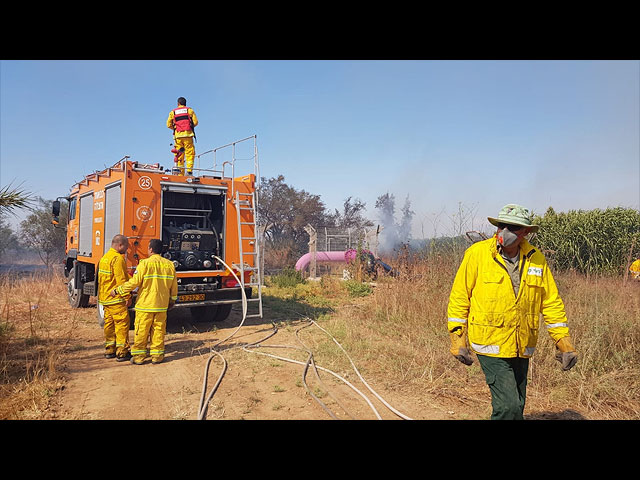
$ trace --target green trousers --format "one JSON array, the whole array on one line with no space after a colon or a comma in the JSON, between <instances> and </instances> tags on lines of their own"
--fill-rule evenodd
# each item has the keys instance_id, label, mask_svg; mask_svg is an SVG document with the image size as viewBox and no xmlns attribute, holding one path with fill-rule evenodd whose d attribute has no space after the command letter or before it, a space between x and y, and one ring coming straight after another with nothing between
<instances>
[{"instance_id":1,"label":"green trousers","mask_svg":"<svg viewBox=\"0 0 640 480\"><path fill-rule=\"evenodd\" d=\"M527 374L529 365L529 358L498 358L478 354L477 357L483 370L492 398L492 410L491 420L522 420L526 397Z\"/></svg>"}]
</instances>

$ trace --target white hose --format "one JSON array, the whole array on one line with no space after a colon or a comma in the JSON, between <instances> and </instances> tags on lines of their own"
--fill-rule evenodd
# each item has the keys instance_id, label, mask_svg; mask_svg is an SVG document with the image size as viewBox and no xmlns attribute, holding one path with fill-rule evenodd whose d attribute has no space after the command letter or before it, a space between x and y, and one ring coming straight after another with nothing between
<instances>
[{"instance_id":1,"label":"white hose","mask_svg":"<svg viewBox=\"0 0 640 480\"><path fill-rule=\"evenodd\" d=\"M344 349L337 341L337 340L321 327L313 319L308 319L321 330L331 337L338 347L342 350L349 360L354 370L360 379L367 388L390 410L398 416L402 418L408 420L412 419L403 414L394 408L389 404L376 392L370 387L361 375L354 363L348 354Z\"/></svg>"},{"instance_id":2,"label":"white hose","mask_svg":"<svg viewBox=\"0 0 640 480\"><path fill-rule=\"evenodd\" d=\"M323 367L317 366L317 368L330 374L334 376L342 381L351 388L363 398L369 405L375 414L378 419L382 419L377 411L373 405L367 397L359 390L353 385L344 378L334 372ZM261 355L267 356L292 363L300 364L301 365L305 365L305 363L300 361L288 358L262 352L251 352ZM256 345L250 348L262 347L277 348L299 348L285 345ZM242 347L247 351L246 348L248 347Z\"/></svg>"},{"instance_id":3,"label":"white hose","mask_svg":"<svg viewBox=\"0 0 640 480\"><path fill-rule=\"evenodd\" d=\"M243 307L242 308L243 314L241 323L238 326L229 336L213 345L210 350L212 353L206 363L203 387L198 413L198 419L203 420L205 417L209 402L215 393L226 371L227 365L226 359L218 352L213 348L216 346L231 338L243 325L246 319L247 307L247 302L246 293L243 284L230 267L220 258L214 255L214 258L221 262L232 274L241 287L242 303ZM218 355L222 360L224 364L223 369L217 381L206 400L204 397L206 390L209 365L214 357L213 354Z\"/></svg>"},{"instance_id":4,"label":"white hose","mask_svg":"<svg viewBox=\"0 0 640 480\"><path fill-rule=\"evenodd\" d=\"M382 418L370 400L359 390L344 378L334 372L323 367L317 366L313 360L313 354L305 348L282 345L260 345L263 341L276 334L277 329L274 324L274 331L264 339L242 347L245 351L262 355L297 364L304 365L303 380L305 387L312 396L332 418L336 418L316 396L311 392L306 383L306 372L310 363L316 371L316 375L319 380L317 369L327 372L342 381L364 399L374 413L377 419L381 420ZM241 281L233 271L221 258L213 256L228 269L241 286L242 304L242 319L239 325L228 337L215 343L211 348L211 354L206 363L203 388L198 411L198 420L205 420L208 405L220 384L227 368L226 359L218 352L214 348L234 336L245 323L248 308L246 294ZM411 419L394 408L390 405L368 385L347 353L337 340L310 318L303 317L325 333L334 341L347 357L357 375L363 383L385 406L399 417L407 420ZM303 362L262 352L248 350L260 347L265 348L292 348L306 351L309 355L307 361ZM213 388L205 400L208 371L215 354L223 360L223 368Z\"/></svg>"}]
</instances>

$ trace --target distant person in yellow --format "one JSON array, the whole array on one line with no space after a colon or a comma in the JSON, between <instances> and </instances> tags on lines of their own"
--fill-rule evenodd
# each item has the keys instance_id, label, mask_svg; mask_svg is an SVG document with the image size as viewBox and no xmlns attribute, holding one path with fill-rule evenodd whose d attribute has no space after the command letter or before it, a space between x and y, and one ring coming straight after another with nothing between
<instances>
[{"instance_id":1,"label":"distant person in yellow","mask_svg":"<svg viewBox=\"0 0 640 480\"><path fill-rule=\"evenodd\" d=\"M183 175L185 174L184 167L184 160L186 160L186 175L192 175L195 155L194 139L195 137L195 128L198 124L198 120L194 111L186 105L188 101L183 97L179 97L177 101L178 107L171 111L167 120L167 127L174 131L174 145L176 150L184 149L184 156L177 161L177 165Z\"/></svg>"},{"instance_id":2,"label":"distant person in yellow","mask_svg":"<svg viewBox=\"0 0 640 480\"><path fill-rule=\"evenodd\" d=\"M177 280L175 268L172 262L160 255L163 247L162 241L158 239L152 239L149 243L148 251L149 257L140 261L132 278L111 291L111 296L125 295L138 288L135 310L136 314L134 343L131 350L131 364L142 365L147 355L147 344L149 343L149 351L152 363L157 364L164 360L165 346L164 341L166 329L167 310L173 307L177 299Z\"/></svg>"},{"instance_id":3,"label":"distant person in yellow","mask_svg":"<svg viewBox=\"0 0 640 480\"><path fill-rule=\"evenodd\" d=\"M448 307L448 329L451 340L451 353L465 365L472 365L471 351L476 354L492 396L492 419L522 420L526 397L527 374L530 360L534 353L538 338L540 315L544 318L544 327L556 346L556 357L565 371L574 367L578 357L569 337L569 330L564 305L544 255L525 239L526 234L537 231L539 227L532 224L532 216L527 208L512 203L503 207L497 218L488 217L489 222L498 228L494 237L476 243L467 249L452 286Z\"/></svg>"},{"instance_id":4,"label":"distant person in yellow","mask_svg":"<svg viewBox=\"0 0 640 480\"><path fill-rule=\"evenodd\" d=\"M640 280L640 259L636 259L631 265L629 269L630 272L633 279L635 279Z\"/></svg>"},{"instance_id":5,"label":"distant person in yellow","mask_svg":"<svg viewBox=\"0 0 640 480\"><path fill-rule=\"evenodd\" d=\"M113 237L111 247L99 261L98 270L98 301L104 310L105 358L115 358L119 361L125 361L131 357L129 340L130 320L127 307L131 300L130 295L126 294L113 297L110 294L117 285L124 283L129 279L126 263L124 256L128 248L128 237L119 234Z\"/></svg>"}]
</instances>

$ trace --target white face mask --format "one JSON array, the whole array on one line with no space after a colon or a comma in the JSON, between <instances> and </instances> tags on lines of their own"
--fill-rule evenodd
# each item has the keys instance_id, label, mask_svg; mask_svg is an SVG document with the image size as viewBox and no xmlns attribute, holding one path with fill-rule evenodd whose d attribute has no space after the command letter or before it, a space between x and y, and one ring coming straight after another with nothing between
<instances>
[{"instance_id":1,"label":"white face mask","mask_svg":"<svg viewBox=\"0 0 640 480\"><path fill-rule=\"evenodd\" d=\"M514 244L518 238L518 236L516 233L512 232L506 228L504 228L499 232L497 236L497 240L500 245L504 247L508 247Z\"/></svg>"}]
</instances>

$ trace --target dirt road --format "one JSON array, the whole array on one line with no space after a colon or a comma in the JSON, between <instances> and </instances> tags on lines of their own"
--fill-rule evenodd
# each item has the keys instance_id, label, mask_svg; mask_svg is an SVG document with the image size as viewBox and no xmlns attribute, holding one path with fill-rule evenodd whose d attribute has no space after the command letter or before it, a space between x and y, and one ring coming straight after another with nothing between
<instances>
[{"instance_id":1,"label":"dirt road","mask_svg":"<svg viewBox=\"0 0 640 480\"><path fill-rule=\"evenodd\" d=\"M225 322L192 323L186 310L174 310L168 323L165 362L153 366L150 361L140 366L104 358L102 330L96 321L81 321L65 364L66 385L52 403L47 416L52 419L158 420L199 419L201 398L208 396L224 369L222 380L210 402L203 418L207 420L271 419L305 420L358 419L362 420L403 419L398 414L414 419L447 419L455 416L451 406L435 403L433 399L413 398L405 393L389 391L369 379L364 379L393 410L376 398L358 378L355 370L335 372L355 387L357 391L332 375L320 370L321 383L311 368L302 380L308 353L302 350L295 330L308 322L289 322L263 344L282 347L253 349L249 352L237 347L262 340L275 330L267 311L264 319L249 318L238 331L242 316L238 305ZM205 387L205 371L212 347L236 332L232 337L218 347L227 362L226 371L222 359L217 356L211 361ZM257 354L256 351L296 359L303 364L296 364Z\"/></svg>"}]
</instances>

